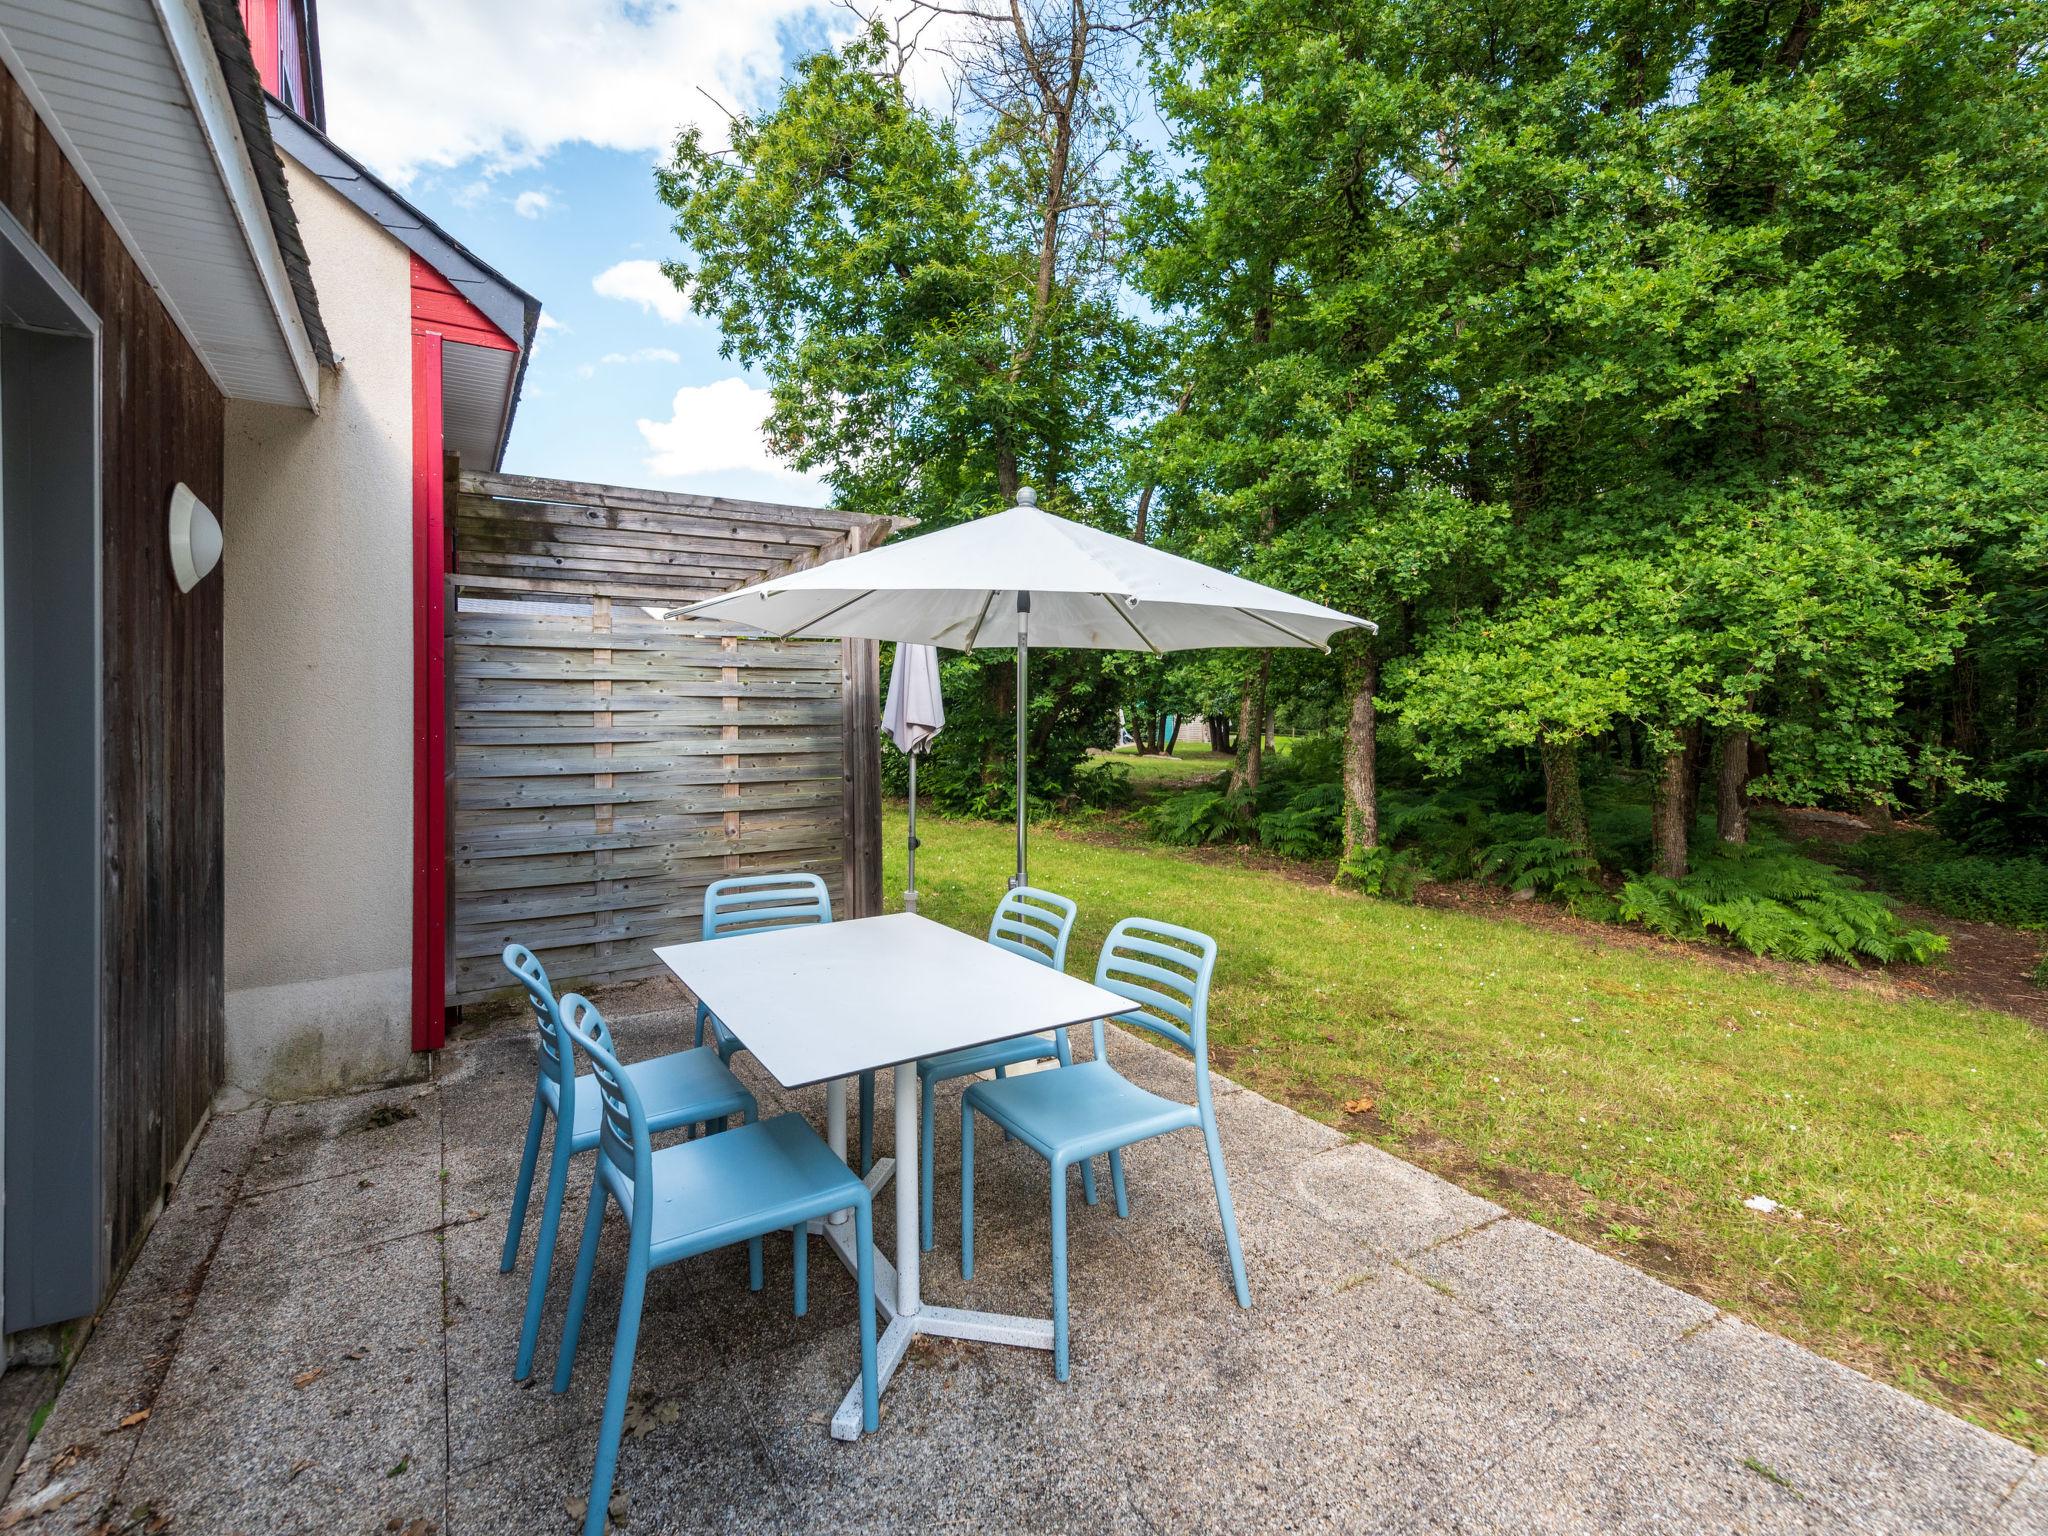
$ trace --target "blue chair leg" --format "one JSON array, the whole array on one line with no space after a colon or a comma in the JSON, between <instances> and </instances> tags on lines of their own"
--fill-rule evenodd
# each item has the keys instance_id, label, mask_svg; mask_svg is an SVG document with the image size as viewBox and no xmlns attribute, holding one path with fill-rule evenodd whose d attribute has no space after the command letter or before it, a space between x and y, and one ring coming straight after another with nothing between
<instances>
[{"instance_id":1,"label":"blue chair leg","mask_svg":"<svg viewBox=\"0 0 2048 1536\"><path fill-rule=\"evenodd\" d=\"M859 1105L860 1131L859 1135L860 1171L863 1179L871 1172L873 1164L875 1084L875 1074L871 1071L861 1073L859 1084Z\"/></svg>"},{"instance_id":2,"label":"blue chair leg","mask_svg":"<svg viewBox=\"0 0 2048 1536\"><path fill-rule=\"evenodd\" d=\"M1055 1339L1055 1374L1058 1381L1065 1382L1069 1375L1067 1259L1067 1165L1061 1163L1051 1169L1051 1201L1053 1308Z\"/></svg>"},{"instance_id":3,"label":"blue chair leg","mask_svg":"<svg viewBox=\"0 0 2048 1536\"><path fill-rule=\"evenodd\" d=\"M629 1262L615 1341L609 1382L601 1424L589 1502L584 1523L584 1536L606 1536L609 1504L635 1356L646 1274Z\"/></svg>"},{"instance_id":4,"label":"blue chair leg","mask_svg":"<svg viewBox=\"0 0 2048 1536\"><path fill-rule=\"evenodd\" d=\"M793 1316L801 1318L807 1314L808 1222L797 1222L792 1229L793 1239L794 1293Z\"/></svg>"},{"instance_id":5,"label":"blue chair leg","mask_svg":"<svg viewBox=\"0 0 2048 1536\"><path fill-rule=\"evenodd\" d=\"M749 1290L757 1292L764 1288L764 1260L762 1239L758 1236L748 1240Z\"/></svg>"},{"instance_id":6,"label":"blue chair leg","mask_svg":"<svg viewBox=\"0 0 2048 1536\"><path fill-rule=\"evenodd\" d=\"M570 1152L568 1139L558 1117L555 1124L550 1169L513 1378L523 1382L530 1377L546 1290L549 1283L560 1216L564 1201Z\"/></svg>"},{"instance_id":7,"label":"blue chair leg","mask_svg":"<svg viewBox=\"0 0 2048 1536\"><path fill-rule=\"evenodd\" d=\"M876 1328L875 1321L871 1200L863 1200L855 1206L861 1380L863 1385L863 1426L865 1432L875 1432L879 1426L879 1395Z\"/></svg>"},{"instance_id":8,"label":"blue chair leg","mask_svg":"<svg viewBox=\"0 0 2048 1536\"><path fill-rule=\"evenodd\" d=\"M552 1390L556 1393L566 1392L571 1380L581 1326L593 1277L603 1218L608 1198L607 1192L593 1175L584 1226L558 1357Z\"/></svg>"},{"instance_id":9,"label":"blue chair leg","mask_svg":"<svg viewBox=\"0 0 2048 1536\"><path fill-rule=\"evenodd\" d=\"M509 1273L514 1267L536 1166L546 1108L537 1086L532 1108L519 1171L516 1181L501 1262L501 1273Z\"/></svg>"},{"instance_id":10,"label":"blue chair leg","mask_svg":"<svg viewBox=\"0 0 2048 1536\"><path fill-rule=\"evenodd\" d=\"M1099 1199L1092 1158L1082 1160L1081 1167L1085 1202L1090 1206L1096 1205ZM1055 1052L1059 1065L1063 1068L1071 1065L1071 1047L1065 1030L1059 1030L1055 1036Z\"/></svg>"},{"instance_id":11,"label":"blue chair leg","mask_svg":"<svg viewBox=\"0 0 2048 1536\"><path fill-rule=\"evenodd\" d=\"M971 1103L963 1099L962 1122L961 1200L962 1204L961 1267L962 1279L971 1279L973 1272L973 1239L974 1113Z\"/></svg>"},{"instance_id":12,"label":"blue chair leg","mask_svg":"<svg viewBox=\"0 0 2048 1536\"><path fill-rule=\"evenodd\" d=\"M1221 1153L1219 1136L1212 1119L1204 1124L1203 1128L1222 1227L1226 1242L1237 1298L1241 1307L1250 1307L1248 1286L1227 1175Z\"/></svg>"},{"instance_id":13,"label":"blue chair leg","mask_svg":"<svg viewBox=\"0 0 2048 1536\"><path fill-rule=\"evenodd\" d=\"M1128 1219L1129 1211L1124 1170L1120 1149L1114 1149L1109 1153L1109 1157L1117 1214L1120 1219Z\"/></svg>"},{"instance_id":14,"label":"blue chair leg","mask_svg":"<svg viewBox=\"0 0 2048 1536\"><path fill-rule=\"evenodd\" d=\"M920 1133L920 1237L922 1250L929 1251L934 1248L934 1133L936 1080L920 1075L921 1112Z\"/></svg>"},{"instance_id":15,"label":"blue chair leg","mask_svg":"<svg viewBox=\"0 0 2048 1536\"><path fill-rule=\"evenodd\" d=\"M696 1048L701 1048L704 1044L706 1020L708 1011L704 1005L700 1002L697 1007L695 1017L695 1037L694 1044Z\"/></svg>"}]
</instances>

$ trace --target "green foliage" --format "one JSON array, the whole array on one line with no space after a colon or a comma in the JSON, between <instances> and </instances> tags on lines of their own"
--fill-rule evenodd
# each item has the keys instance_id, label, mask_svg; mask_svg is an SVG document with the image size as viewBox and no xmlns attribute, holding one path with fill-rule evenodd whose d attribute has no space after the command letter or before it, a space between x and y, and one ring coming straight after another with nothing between
<instances>
[{"instance_id":1,"label":"green foliage","mask_svg":"<svg viewBox=\"0 0 2048 1536\"><path fill-rule=\"evenodd\" d=\"M1479 858L1479 874L1498 880L1512 890L1528 889L1561 900L1578 915L1611 920L1617 910L1600 879L1598 863L1565 840L1546 834L1490 845Z\"/></svg>"},{"instance_id":2,"label":"green foliage","mask_svg":"<svg viewBox=\"0 0 2048 1536\"><path fill-rule=\"evenodd\" d=\"M1289 858L1318 859L1335 855L1342 847L1344 804L1342 787L1337 782L1312 782L1291 791L1281 803L1256 815L1255 827L1257 840L1263 848Z\"/></svg>"},{"instance_id":3,"label":"green foliage","mask_svg":"<svg viewBox=\"0 0 2048 1536\"><path fill-rule=\"evenodd\" d=\"M2032 928L2048 927L2048 860L2031 857L1995 858L1976 855L1944 837L1902 830L1888 835L1874 834L1842 850L1841 857L1889 891L1951 916Z\"/></svg>"},{"instance_id":4,"label":"green foliage","mask_svg":"<svg viewBox=\"0 0 2048 1536\"><path fill-rule=\"evenodd\" d=\"M1340 888L1399 901L1410 901L1425 872L1413 852L1391 850L1383 845L1356 849L1341 863L1334 883Z\"/></svg>"},{"instance_id":5,"label":"green foliage","mask_svg":"<svg viewBox=\"0 0 2048 1536\"><path fill-rule=\"evenodd\" d=\"M1248 802L1215 787L1186 791L1163 798L1141 812L1141 818L1153 835L1162 841L1179 846L1198 846L1238 840L1243 836L1249 823Z\"/></svg>"},{"instance_id":6,"label":"green foliage","mask_svg":"<svg viewBox=\"0 0 2048 1536\"><path fill-rule=\"evenodd\" d=\"M1620 918L1672 938L1724 937L1760 956L1806 962L1827 960L1854 965L1861 960L1926 962L1946 949L1946 939L1939 935L1905 925L1888 899L1863 889L1853 877L1776 845L1729 847L1700 860L1683 880L1638 875L1624 884L1617 899Z\"/></svg>"}]
</instances>

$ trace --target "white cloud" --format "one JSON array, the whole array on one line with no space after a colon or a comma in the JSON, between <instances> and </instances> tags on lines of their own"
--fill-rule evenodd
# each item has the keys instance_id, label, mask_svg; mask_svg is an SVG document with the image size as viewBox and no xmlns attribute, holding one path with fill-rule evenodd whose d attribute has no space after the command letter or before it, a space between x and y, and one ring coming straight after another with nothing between
<instances>
[{"instance_id":1,"label":"white cloud","mask_svg":"<svg viewBox=\"0 0 2048 1536\"><path fill-rule=\"evenodd\" d=\"M545 190L529 189L519 192L513 202L514 210L521 218L538 219L552 207L552 199Z\"/></svg>"},{"instance_id":2,"label":"white cloud","mask_svg":"<svg viewBox=\"0 0 2048 1536\"><path fill-rule=\"evenodd\" d=\"M578 142L633 152L660 152L686 123L723 136L723 107L750 110L770 99L784 69L784 46L793 27L807 40L845 34L852 24L846 14L819 0L469 0L356 0L322 9L321 39L331 125L338 142L402 185L425 167L449 167L476 159L495 172L533 163L561 145Z\"/></svg>"},{"instance_id":3,"label":"white cloud","mask_svg":"<svg viewBox=\"0 0 2048 1536\"><path fill-rule=\"evenodd\" d=\"M636 424L651 451L645 465L654 475L667 479L686 479L735 471L775 476L791 492L823 500L822 484L787 467L769 448L763 428L771 404L768 391L754 388L739 378L726 378L706 385L684 387L675 393L668 421L641 419Z\"/></svg>"},{"instance_id":4,"label":"white cloud","mask_svg":"<svg viewBox=\"0 0 2048 1536\"><path fill-rule=\"evenodd\" d=\"M600 360L603 364L612 365L646 363L679 364L682 360L680 354L673 349L662 347L641 347L629 353L616 352L605 354Z\"/></svg>"},{"instance_id":5,"label":"white cloud","mask_svg":"<svg viewBox=\"0 0 2048 1536\"><path fill-rule=\"evenodd\" d=\"M638 304L643 310L655 313L667 324L682 324L690 313L685 297L662 271L660 264L651 259L621 261L593 278L593 288L600 296Z\"/></svg>"},{"instance_id":6,"label":"white cloud","mask_svg":"<svg viewBox=\"0 0 2048 1536\"><path fill-rule=\"evenodd\" d=\"M571 328L564 322L558 319L550 312L543 310L540 316L537 329L539 333L558 332L567 333Z\"/></svg>"}]
</instances>

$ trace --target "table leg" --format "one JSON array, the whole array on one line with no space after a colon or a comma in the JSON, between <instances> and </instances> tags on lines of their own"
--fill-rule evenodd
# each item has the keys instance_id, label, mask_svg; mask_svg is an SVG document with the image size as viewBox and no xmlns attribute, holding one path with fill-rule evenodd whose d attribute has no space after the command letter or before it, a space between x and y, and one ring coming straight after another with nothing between
<instances>
[{"instance_id":1,"label":"table leg","mask_svg":"<svg viewBox=\"0 0 2048 1536\"><path fill-rule=\"evenodd\" d=\"M919 1205L920 1151L918 1141L920 1100L915 1062L897 1065L894 1070L896 1171L895 1206L897 1242L897 1316L914 1317L919 1311L920 1212Z\"/></svg>"},{"instance_id":2,"label":"table leg","mask_svg":"<svg viewBox=\"0 0 2048 1536\"><path fill-rule=\"evenodd\" d=\"M827 1142L832 1153L842 1164L847 1160L848 1144L847 1119L847 1085L844 1079L833 1079L827 1083ZM850 1213L847 1209L831 1213L829 1220L832 1225L843 1225L848 1221Z\"/></svg>"},{"instance_id":3,"label":"table leg","mask_svg":"<svg viewBox=\"0 0 2048 1536\"><path fill-rule=\"evenodd\" d=\"M876 1301L888 1324L877 1344L878 1390L885 1390L906 1356L914 1336L921 1334L1049 1351L1055 1346L1051 1319L1000 1315L947 1307L924 1307L920 1296L918 1092L914 1062L894 1068L896 1145L895 1152L897 1256L894 1266L877 1248L872 1257ZM857 1379L832 1417L830 1431L835 1439L851 1441L862 1435L862 1383ZM828 1138L835 1154L843 1160L846 1152L845 1083L828 1084ZM858 1266L850 1228L827 1224L822 1230L833 1250L850 1271ZM830 1221L841 1222L845 1213L838 1213Z\"/></svg>"}]
</instances>

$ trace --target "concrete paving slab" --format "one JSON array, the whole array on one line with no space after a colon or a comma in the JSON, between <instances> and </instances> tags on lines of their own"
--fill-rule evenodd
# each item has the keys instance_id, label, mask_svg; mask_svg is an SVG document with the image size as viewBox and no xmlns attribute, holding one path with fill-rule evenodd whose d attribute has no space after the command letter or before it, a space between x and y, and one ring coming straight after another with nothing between
<instances>
[{"instance_id":1,"label":"concrete paving slab","mask_svg":"<svg viewBox=\"0 0 2048 1536\"><path fill-rule=\"evenodd\" d=\"M1982 1530L2037 1458L2010 1442L1734 1318L1724 1318L1651 1361L1639 1378L1642 1401L1669 1414L1697 1442L1726 1448L1739 1460L1766 1464L1802 1497L1852 1518L1857 1529L1887 1536L1962 1536Z\"/></svg>"},{"instance_id":2,"label":"concrete paving slab","mask_svg":"<svg viewBox=\"0 0 2048 1536\"><path fill-rule=\"evenodd\" d=\"M1988 1526L1989 1536L2048 1536L2048 1460L2037 1459L1993 1514Z\"/></svg>"},{"instance_id":3,"label":"concrete paving slab","mask_svg":"<svg viewBox=\"0 0 2048 1536\"><path fill-rule=\"evenodd\" d=\"M233 1271L217 1265L139 1439L118 1497L124 1510L150 1506L186 1531L368 1530L389 1517L438 1519L445 1494L447 1419L441 1321L442 1243L432 1234L381 1245L368 1262L330 1266L319 1272L254 1262Z\"/></svg>"},{"instance_id":4,"label":"concrete paving slab","mask_svg":"<svg viewBox=\"0 0 2048 1536\"><path fill-rule=\"evenodd\" d=\"M1720 1315L1714 1306L1549 1230L1516 1218L1495 1221L1425 1250L1405 1262L1415 1274L1445 1287L1522 1341L1609 1374L1626 1373Z\"/></svg>"},{"instance_id":5,"label":"concrete paving slab","mask_svg":"<svg viewBox=\"0 0 2048 1536\"><path fill-rule=\"evenodd\" d=\"M438 1164L440 1141L436 1089L431 1083L414 1085L300 1104L280 1105L269 1112L262 1141L249 1168L245 1186L250 1194L393 1164L411 1167Z\"/></svg>"},{"instance_id":6,"label":"concrete paving slab","mask_svg":"<svg viewBox=\"0 0 2048 1536\"><path fill-rule=\"evenodd\" d=\"M1707 1532L1736 1536L1813 1536L1851 1530L1841 1518L1784 1483L1765 1462L1740 1456L1724 1444L1701 1445L1668 1416L1637 1402L1617 1402L1585 1415L1571 1416L1462 1487L1449 1492L1433 1512L1441 1530L1461 1536L1572 1536L1585 1531L1621 1531L1686 1536Z\"/></svg>"},{"instance_id":7,"label":"concrete paving slab","mask_svg":"<svg viewBox=\"0 0 2048 1536\"><path fill-rule=\"evenodd\" d=\"M1318 1154L1300 1163L1293 1172L1291 1195L1332 1225L1351 1233L1386 1255L1407 1257L1501 1217L1504 1209L1366 1143L1355 1143Z\"/></svg>"}]
</instances>

